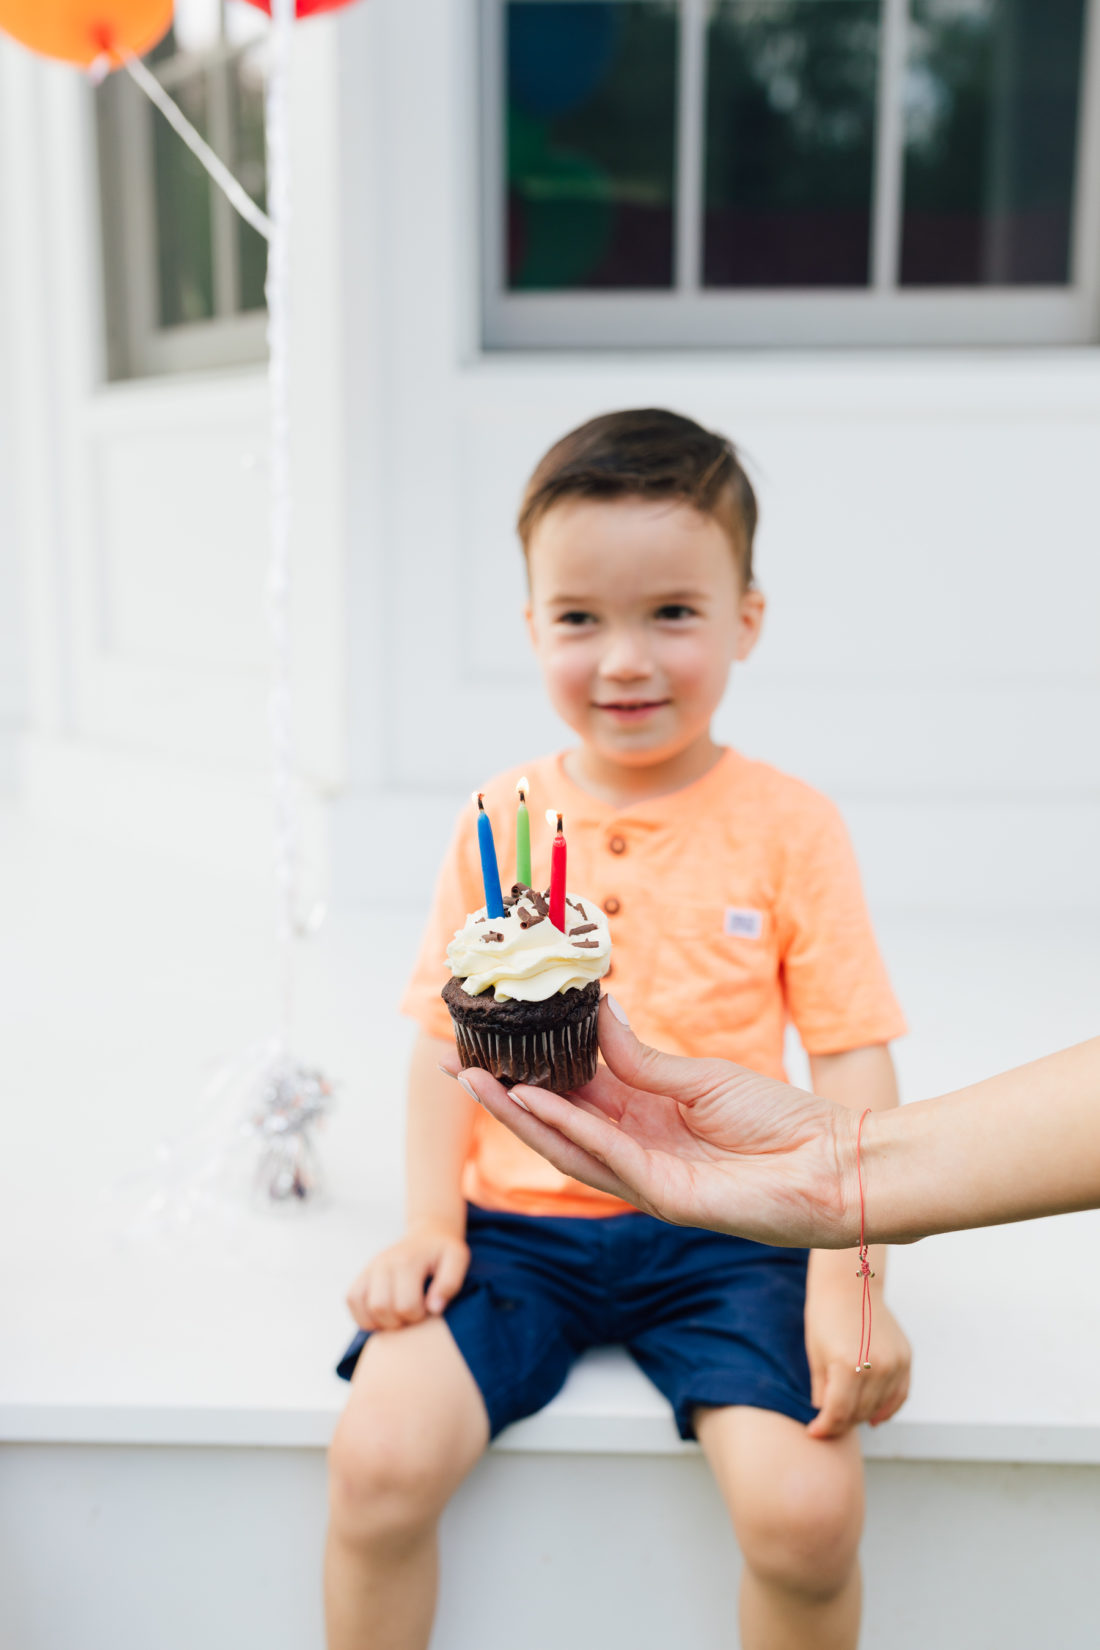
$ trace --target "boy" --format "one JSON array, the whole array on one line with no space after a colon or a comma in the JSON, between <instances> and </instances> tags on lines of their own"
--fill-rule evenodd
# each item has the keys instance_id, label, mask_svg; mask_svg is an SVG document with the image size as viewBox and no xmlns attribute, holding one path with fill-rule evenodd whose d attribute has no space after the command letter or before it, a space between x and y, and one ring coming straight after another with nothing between
<instances>
[{"instance_id":1,"label":"boy","mask_svg":"<svg viewBox=\"0 0 1100 1650\"><path fill-rule=\"evenodd\" d=\"M621 1341L671 1401L682 1436L697 1436L727 1502L744 1560L740 1623L744 1650L850 1650L858 1641L863 1484L855 1422L886 1420L906 1398L910 1349L881 1298L882 1256L876 1257L874 1369L855 1373L860 1297L853 1254L780 1250L659 1222L559 1174L479 1109L436 1066L454 1048L441 991L446 943L482 901L476 837L466 811L445 860L422 952L403 1006L423 1027L411 1067L408 1124L408 1234L363 1271L347 1297L361 1332L340 1367L354 1383L332 1447L326 1590L330 1650L425 1650L435 1605L437 1517L497 1430L548 1402L585 1346ZM594 419L552 447L530 479L518 522L529 571L528 627L552 705L580 738L577 748L502 776L486 787L506 887L515 877L507 842L518 774L530 777L533 863L550 864L543 808L562 809L568 825L570 889L597 900L611 919L612 989L643 1041L681 1053L722 1056L779 1077L788 1015L808 1048L816 1093L859 1110L898 1103L888 1042L905 1029L874 944L847 836L833 807L805 786L714 742L709 729L734 661L748 659L760 632L765 603L752 578L755 495L730 443L671 412L635 410Z\"/></svg>"}]
</instances>

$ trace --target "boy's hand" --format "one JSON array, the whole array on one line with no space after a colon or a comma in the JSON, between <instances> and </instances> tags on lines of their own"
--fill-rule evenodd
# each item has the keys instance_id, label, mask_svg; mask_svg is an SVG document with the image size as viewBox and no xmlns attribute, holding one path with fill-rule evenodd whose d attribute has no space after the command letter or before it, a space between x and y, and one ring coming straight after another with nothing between
<instances>
[{"instance_id":1,"label":"boy's hand","mask_svg":"<svg viewBox=\"0 0 1100 1650\"><path fill-rule=\"evenodd\" d=\"M834 1290L811 1293L806 1305L806 1341L812 1381L812 1401L820 1413L808 1426L809 1435L823 1439L841 1437L855 1425L867 1421L876 1426L894 1415L908 1395L912 1351L905 1335L880 1295L873 1298L873 1332L870 1370L856 1373L859 1309L858 1283L854 1276L851 1297Z\"/></svg>"},{"instance_id":2,"label":"boy's hand","mask_svg":"<svg viewBox=\"0 0 1100 1650\"><path fill-rule=\"evenodd\" d=\"M354 1321L364 1330L391 1330L421 1322L427 1315L439 1315L462 1286L469 1263L469 1249L462 1237L451 1228L425 1223L414 1228L395 1244L374 1258L353 1282L346 1299Z\"/></svg>"}]
</instances>

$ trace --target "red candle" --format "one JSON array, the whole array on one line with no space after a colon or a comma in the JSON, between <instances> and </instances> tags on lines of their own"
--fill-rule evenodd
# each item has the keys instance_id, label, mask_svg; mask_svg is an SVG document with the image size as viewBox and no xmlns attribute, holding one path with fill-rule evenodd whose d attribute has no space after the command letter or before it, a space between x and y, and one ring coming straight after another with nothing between
<instances>
[{"instance_id":1,"label":"red candle","mask_svg":"<svg viewBox=\"0 0 1100 1650\"><path fill-rule=\"evenodd\" d=\"M567 858L566 842L563 834L562 815L549 810L546 817L552 825L556 820L556 833L553 840L551 855L551 872L549 896L549 919L558 929L565 933L566 868Z\"/></svg>"}]
</instances>

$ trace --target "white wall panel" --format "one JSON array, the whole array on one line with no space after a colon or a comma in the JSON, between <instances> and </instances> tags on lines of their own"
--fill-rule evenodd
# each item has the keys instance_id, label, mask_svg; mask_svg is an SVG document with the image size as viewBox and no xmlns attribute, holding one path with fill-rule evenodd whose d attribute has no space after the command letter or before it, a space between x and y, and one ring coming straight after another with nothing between
<instances>
[{"instance_id":1,"label":"white wall panel","mask_svg":"<svg viewBox=\"0 0 1100 1650\"><path fill-rule=\"evenodd\" d=\"M474 143L479 113L469 6L381 4L349 34L370 66L376 99L359 129L370 136L370 218L351 222L344 246L347 290L385 295L368 376L384 569L359 581L349 621L353 637L384 615L376 652L352 659L355 742L372 793L442 818L481 775L571 738L545 703L520 619L525 584L512 524L525 477L547 444L582 419L617 406L668 405L728 431L745 450L763 504L757 566L771 609L758 655L737 674L717 722L721 736L812 781L860 814L868 859L889 903L971 888L980 903L1042 897L1047 856L1061 898L1095 884L1084 859L1067 866L1066 843L1086 844L1100 791L1100 567L1092 497L1100 408L1100 356L1090 350L771 353L721 351L480 353L477 341ZM345 860L345 886L363 889L371 881ZM401 95L414 60L418 97ZM353 559L379 555L350 540ZM1043 845L1044 818L1059 835Z\"/></svg>"},{"instance_id":2,"label":"white wall panel","mask_svg":"<svg viewBox=\"0 0 1100 1650\"><path fill-rule=\"evenodd\" d=\"M27 661L25 647L25 604L18 518L15 453L18 412L12 397L0 392L0 797L15 790L17 735L24 725L28 710ZM11 383L14 370L13 347L15 284L10 263L0 258L0 386ZM0 242L12 223L14 206L5 176L0 172ZM5 71L0 63L0 86Z\"/></svg>"},{"instance_id":3,"label":"white wall panel","mask_svg":"<svg viewBox=\"0 0 1100 1650\"><path fill-rule=\"evenodd\" d=\"M190 840L172 828L181 794L191 800L186 812L228 810L226 866L240 867L240 843L256 816L255 784L269 764L266 578L268 511L266 375L261 371L194 373L117 385L104 384L96 162L90 86L71 70L4 49L0 61L10 142L0 148L4 208L3 277L12 290L14 370L0 386L7 412L17 412L19 539L26 560L33 697L26 769L28 806L44 817L146 821L160 847L190 851ZM341 781L345 760L342 604L343 536L338 201L341 180L332 93L337 49L331 19L296 34L292 79L292 159L298 188L292 231L295 530L293 604L298 752L310 797ZM250 857L267 872L266 831ZM0 666L0 721L7 680Z\"/></svg>"},{"instance_id":4,"label":"white wall panel","mask_svg":"<svg viewBox=\"0 0 1100 1650\"><path fill-rule=\"evenodd\" d=\"M101 1650L233 1650L259 1644L271 1650L319 1650L323 1642L319 1571L325 1513L323 1460L320 1451L19 1446L6 1448L0 1515L0 1636L15 1650ZM496 1454L477 1469L443 1520L440 1614L433 1650L598 1650L627 1643L639 1650L735 1650L739 1558L717 1493L701 1458ZM1085 1650L1097 1639L1093 1556L1100 1533L1100 1468L871 1462L868 1468L864 1650L1031 1650L1035 1644Z\"/></svg>"},{"instance_id":5,"label":"white wall panel","mask_svg":"<svg viewBox=\"0 0 1100 1650\"><path fill-rule=\"evenodd\" d=\"M101 645L112 658L241 674L264 670L268 646L263 602L266 549L267 473L260 470L255 428L234 419L220 425L204 421L201 428L103 434L94 445L102 620Z\"/></svg>"},{"instance_id":6,"label":"white wall panel","mask_svg":"<svg viewBox=\"0 0 1100 1650\"><path fill-rule=\"evenodd\" d=\"M719 721L723 735L844 795L1051 797L1100 791L1100 744L1087 736L1100 720L1100 555L1094 555L1090 457L1098 425L1088 417L955 415L946 399L939 418L888 414L757 411L734 396L716 410L708 383L706 414L744 445L763 504L757 571L771 605L757 656L741 669ZM523 756L533 737L561 737L548 719L520 615L526 589L512 522L526 475L548 439L606 403L593 367L578 368L567 396L559 378L537 411L499 385L500 409L463 412L463 372L454 372L452 454L431 489L431 532L400 515L402 612L410 616L410 635L389 632L394 671L402 677L396 778L414 784L428 771L456 784L469 777L472 756L484 767ZM691 378L665 369L666 401L692 406ZM446 508L444 488L453 463L454 506ZM463 739L453 739L453 717L463 714Z\"/></svg>"}]
</instances>

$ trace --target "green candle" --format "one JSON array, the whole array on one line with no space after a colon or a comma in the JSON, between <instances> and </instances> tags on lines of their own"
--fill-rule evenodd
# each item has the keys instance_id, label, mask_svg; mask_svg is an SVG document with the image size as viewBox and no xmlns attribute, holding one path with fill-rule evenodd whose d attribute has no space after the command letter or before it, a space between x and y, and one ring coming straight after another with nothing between
<instances>
[{"instance_id":1,"label":"green candle","mask_svg":"<svg viewBox=\"0 0 1100 1650\"><path fill-rule=\"evenodd\" d=\"M526 803L526 792L529 787L529 783L526 777L521 777L516 786L519 797L516 821L516 881L529 887L532 886L531 875L530 824L528 809Z\"/></svg>"}]
</instances>

